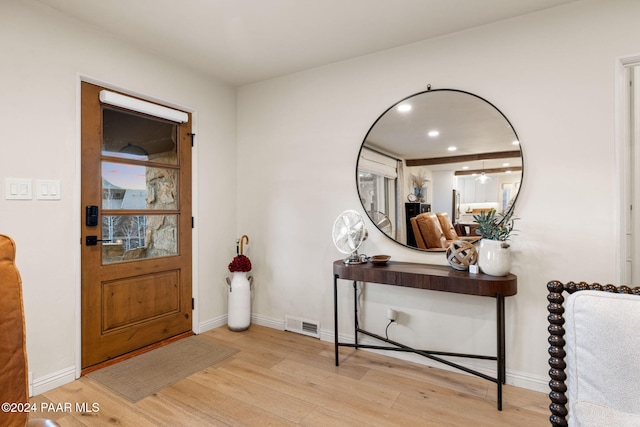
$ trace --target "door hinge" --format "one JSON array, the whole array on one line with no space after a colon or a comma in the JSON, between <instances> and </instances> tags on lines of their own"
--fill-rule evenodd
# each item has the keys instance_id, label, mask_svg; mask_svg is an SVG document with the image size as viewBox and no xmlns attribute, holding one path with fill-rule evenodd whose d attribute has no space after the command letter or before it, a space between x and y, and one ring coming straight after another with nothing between
<instances>
[{"instance_id":1,"label":"door hinge","mask_svg":"<svg viewBox=\"0 0 640 427\"><path fill-rule=\"evenodd\" d=\"M195 133L190 133L187 135L191 136L191 145L193 148L194 144L194 141Z\"/></svg>"},{"instance_id":2,"label":"door hinge","mask_svg":"<svg viewBox=\"0 0 640 427\"><path fill-rule=\"evenodd\" d=\"M191 219L191 225L192 229L195 228L195 220L193 216Z\"/></svg>"},{"instance_id":3,"label":"door hinge","mask_svg":"<svg viewBox=\"0 0 640 427\"><path fill-rule=\"evenodd\" d=\"M192 298L192 310L196 309L195 308L195 300L196 299Z\"/></svg>"}]
</instances>

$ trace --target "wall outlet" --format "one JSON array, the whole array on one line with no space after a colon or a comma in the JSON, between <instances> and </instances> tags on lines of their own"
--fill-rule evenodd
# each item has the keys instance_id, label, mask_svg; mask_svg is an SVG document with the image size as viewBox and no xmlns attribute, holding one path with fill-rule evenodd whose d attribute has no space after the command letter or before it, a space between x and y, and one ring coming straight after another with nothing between
<instances>
[{"instance_id":1,"label":"wall outlet","mask_svg":"<svg viewBox=\"0 0 640 427\"><path fill-rule=\"evenodd\" d=\"M393 309L389 308L388 308L387 312L387 316L388 320L392 321L396 321L397 319L397 311Z\"/></svg>"}]
</instances>

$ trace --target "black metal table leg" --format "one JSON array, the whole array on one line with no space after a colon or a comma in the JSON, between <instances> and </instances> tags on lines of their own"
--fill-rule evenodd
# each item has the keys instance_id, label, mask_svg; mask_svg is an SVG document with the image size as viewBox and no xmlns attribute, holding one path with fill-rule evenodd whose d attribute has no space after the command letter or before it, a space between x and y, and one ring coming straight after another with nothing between
<instances>
[{"instance_id":1,"label":"black metal table leg","mask_svg":"<svg viewBox=\"0 0 640 427\"><path fill-rule=\"evenodd\" d=\"M505 303L504 296L500 294L496 294L496 299L497 347L497 409L502 411L502 385L506 383L505 333Z\"/></svg>"},{"instance_id":2,"label":"black metal table leg","mask_svg":"<svg viewBox=\"0 0 640 427\"><path fill-rule=\"evenodd\" d=\"M339 348L338 325L338 308L337 303L338 305L337 287L338 275L334 275L334 290L333 288L334 294L334 331L335 353L335 366L339 366Z\"/></svg>"},{"instance_id":3,"label":"black metal table leg","mask_svg":"<svg viewBox=\"0 0 640 427\"><path fill-rule=\"evenodd\" d=\"M353 281L354 297L354 341L355 347L357 350L358 346L358 331L359 327L358 318L358 311L357 290L357 281Z\"/></svg>"}]
</instances>

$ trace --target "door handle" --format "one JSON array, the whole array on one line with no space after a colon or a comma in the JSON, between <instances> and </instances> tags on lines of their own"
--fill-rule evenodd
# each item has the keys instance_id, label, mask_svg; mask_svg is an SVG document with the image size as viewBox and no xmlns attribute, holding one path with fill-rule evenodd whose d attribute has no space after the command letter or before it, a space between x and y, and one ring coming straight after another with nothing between
<instances>
[{"instance_id":1,"label":"door handle","mask_svg":"<svg viewBox=\"0 0 640 427\"><path fill-rule=\"evenodd\" d=\"M85 245L88 246L96 246L98 242L110 242L113 240L101 240L97 239L97 236L86 236L85 241Z\"/></svg>"}]
</instances>

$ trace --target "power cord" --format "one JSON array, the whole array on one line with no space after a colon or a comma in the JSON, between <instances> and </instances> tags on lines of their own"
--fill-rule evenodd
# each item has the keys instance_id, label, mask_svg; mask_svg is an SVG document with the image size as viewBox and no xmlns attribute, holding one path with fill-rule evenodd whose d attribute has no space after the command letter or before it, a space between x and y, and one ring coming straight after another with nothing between
<instances>
[{"instance_id":1,"label":"power cord","mask_svg":"<svg viewBox=\"0 0 640 427\"><path fill-rule=\"evenodd\" d=\"M388 334L388 329L391 324L395 322L395 320L389 320L389 322L386 327L385 331L385 335L386 339L389 339Z\"/></svg>"}]
</instances>

